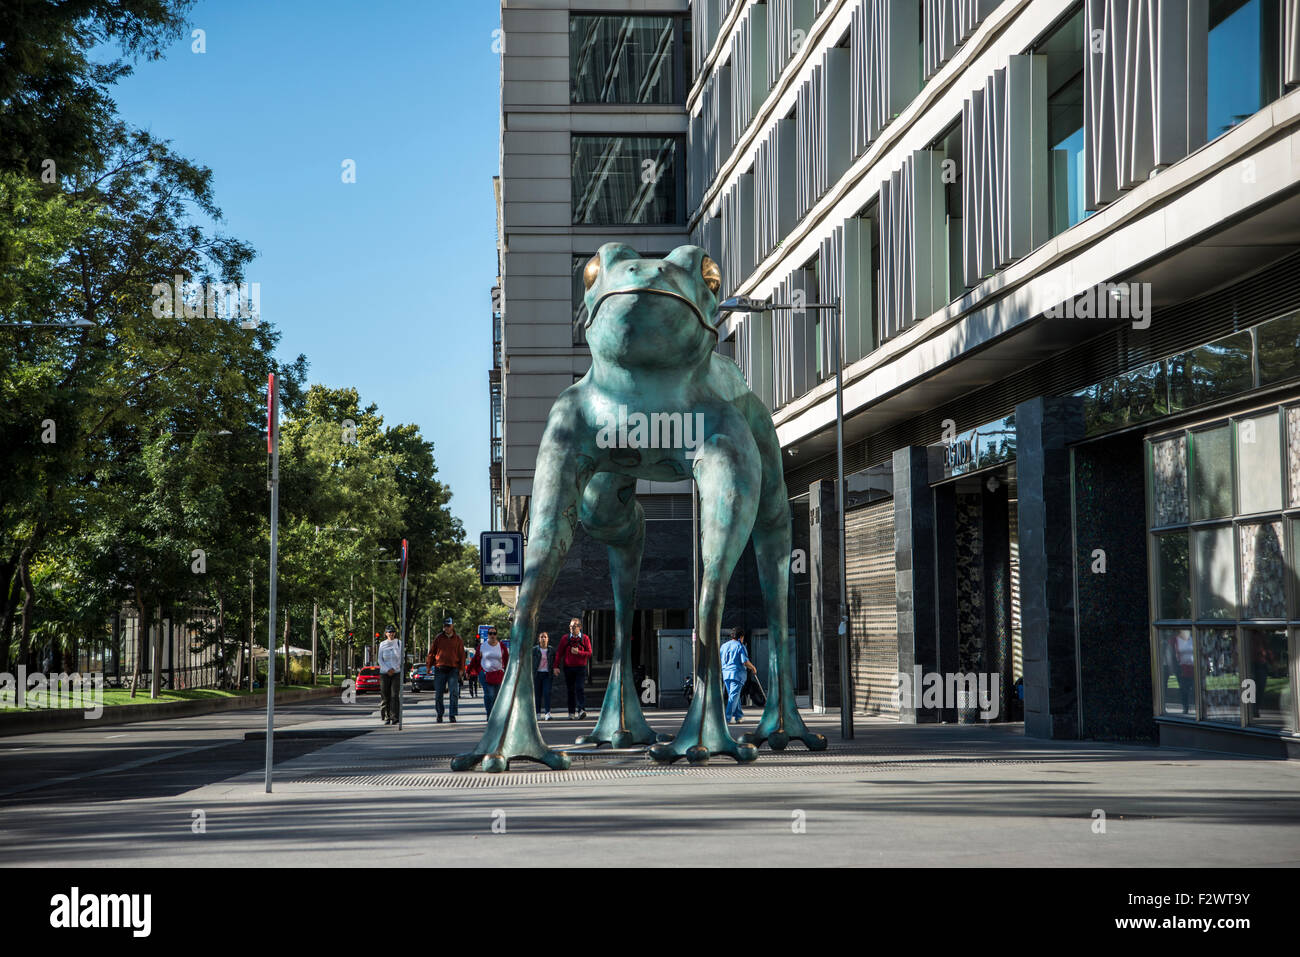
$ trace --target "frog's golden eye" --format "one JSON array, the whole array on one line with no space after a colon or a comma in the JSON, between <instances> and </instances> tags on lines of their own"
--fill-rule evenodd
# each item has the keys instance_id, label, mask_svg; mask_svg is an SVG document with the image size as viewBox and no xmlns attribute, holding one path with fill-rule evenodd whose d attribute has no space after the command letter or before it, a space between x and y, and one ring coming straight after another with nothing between
<instances>
[{"instance_id":1,"label":"frog's golden eye","mask_svg":"<svg viewBox=\"0 0 1300 957\"><path fill-rule=\"evenodd\" d=\"M590 289L598 277L600 270L600 261L598 256L593 256L586 265L583 272L584 289Z\"/></svg>"},{"instance_id":2,"label":"frog's golden eye","mask_svg":"<svg viewBox=\"0 0 1300 957\"><path fill-rule=\"evenodd\" d=\"M701 275L711 292L716 294L720 288L721 278L721 273L720 268L716 262L706 255L702 260L701 269Z\"/></svg>"}]
</instances>

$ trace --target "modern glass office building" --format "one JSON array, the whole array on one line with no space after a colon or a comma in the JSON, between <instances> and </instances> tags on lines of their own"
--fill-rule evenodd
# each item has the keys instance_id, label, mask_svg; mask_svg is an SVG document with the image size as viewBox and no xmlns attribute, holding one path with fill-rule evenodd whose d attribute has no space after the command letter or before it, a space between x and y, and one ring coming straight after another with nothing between
<instances>
[{"instance_id":1,"label":"modern glass office building","mask_svg":"<svg viewBox=\"0 0 1300 957\"><path fill-rule=\"evenodd\" d=\"M607 238L654 254L692 240L722 264L724 293L771 301L770 311L727 316L719 345L772 410L783 449L797 545L791 627L799 638L798 674L816 708L839 708L838 561L847 563L853 710L908 721L984 721L970 696L929 701L896 694L897 674L984 674L997 685L998 720L1023 718L1028 735L1162 741L1279 754L1296 753L1300 534L1300 0L702 0L688 4L640 2L626 16L503 5L503 269L506 363L555 385L528 391L512 427L512 368L506 371L503 522L525 513L530 452L562 374L542 371L530 290L553 293L551 362L582 374L581 337L560 321L578 316L576 269ZM840 542L835 487L835 350L842 362L846 483L845 539ZM514 308L523 308L524 352L512 353ZM543 65L531 25L556 34Z\"/></svg>"}]
</instances>

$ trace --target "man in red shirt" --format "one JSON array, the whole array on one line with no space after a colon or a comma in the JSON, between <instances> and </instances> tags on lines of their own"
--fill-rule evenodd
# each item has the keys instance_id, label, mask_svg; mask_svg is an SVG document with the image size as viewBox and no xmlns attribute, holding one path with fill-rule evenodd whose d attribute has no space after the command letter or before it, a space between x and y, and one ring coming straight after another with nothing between
<instances>
[{"instance_id":1,"label":"man in red shirt","mask_svg":"<svg viewBox=\"0 0 1300 957\"><path fill-rule=\"evenodd\" d=\"M581 631L581 621L574 617L569 624L570 632L562 638L556 654L557 667L554 673L558 676L562 667L566 683L568 708L568 718L573 719L575 715L575 702L577 706L579 719L586 719L587 713L585 706L585 682L588 663L593 651L590 637Z\"/></svg>"},{"instance_id":2,"label":"man in red shirt","mask_svg":"<svg viewBox=\"0 0 1300 957\"><path fill-rule=\"evenodd\" d=\"M459 694L459 681L463 680L466 665L464 643L454 629L454 620L449 617L444 620L443 631L432 643L426 662L429 668L435 669L434 681L437 724L443 722L445 694L448 684L451 690L450 723L456 723Z\"/></svg>"}]
</instances>

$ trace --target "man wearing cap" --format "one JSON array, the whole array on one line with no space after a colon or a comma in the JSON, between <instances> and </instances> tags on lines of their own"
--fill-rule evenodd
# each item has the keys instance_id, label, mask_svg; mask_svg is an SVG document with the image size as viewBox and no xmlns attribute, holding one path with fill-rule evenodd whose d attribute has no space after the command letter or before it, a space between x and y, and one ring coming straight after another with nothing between
<instances>
[{"instance_id":1,"label":"man wearing cap","mask_svg":"<svg viewBox=\"0 0 1300 957\"><path fill-rule=\"evenodd\" d=\"M463 641L455 632L453 619L449 617L444 620L442 632L433 640L426 662L427 666L435 669L434 681L436 708L436 721L441 724L444 714L445 693L449 683L451 689L450 722L455 724L458 709L459 681L463 679L466 664L465 647Z\"/></svg>"},{"instance_id":2,"label":"man wearing cap","mask_svg":"<svg viewBox=\"0 0 1300 957\"><path fill-rule=\"evenodd\" d=\"M380 671L381 695L381 718L384 724L397 724L400 705L399 699L402 676L402 653L401 644L396 635L396 629L391 623L385 630L385 640L379 644L377 658Z\"/></svg>"}]
</instances>

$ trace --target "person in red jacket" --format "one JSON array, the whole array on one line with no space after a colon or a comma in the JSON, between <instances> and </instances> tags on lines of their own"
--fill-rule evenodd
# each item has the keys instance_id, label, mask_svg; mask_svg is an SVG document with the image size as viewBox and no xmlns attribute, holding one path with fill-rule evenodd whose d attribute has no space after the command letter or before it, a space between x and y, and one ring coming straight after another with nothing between
<instances>
[{"instance_id":1,"label":"person in red jacket","mask_svg":"<svg viewBox=\"0 0 1300 957\"><path fill-rule=\"evenodd\" d=\"M579 719L585 719L587 715L585 704L585 682L588 663L593 651L590 637L581 631L581 621L574 617L569 624L569 633L562 638L556 654L557 668L554 674L559 675L562 667L566 683L569 720L575 717L575 702L577 707Z\"/></svg>"}]
</instances>

